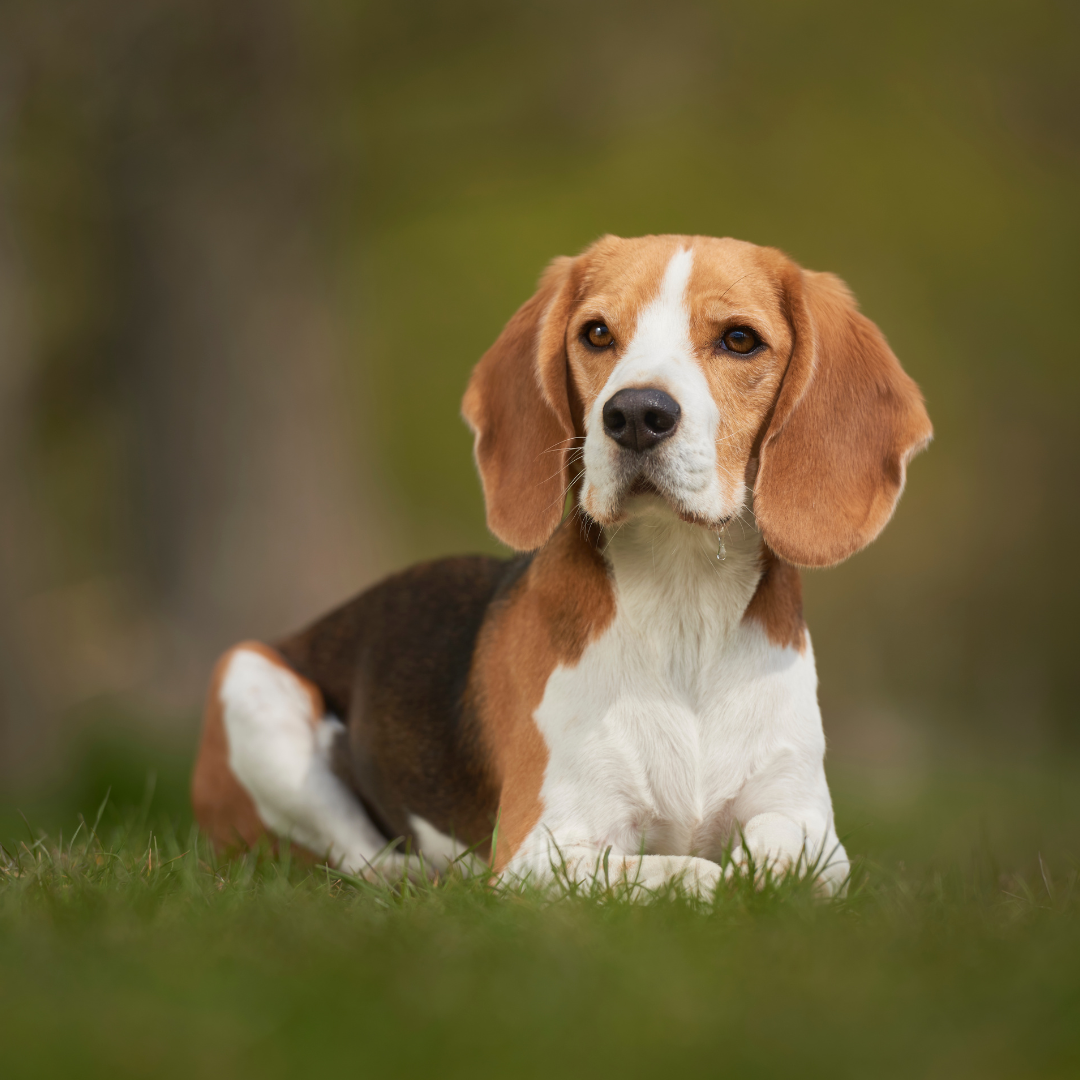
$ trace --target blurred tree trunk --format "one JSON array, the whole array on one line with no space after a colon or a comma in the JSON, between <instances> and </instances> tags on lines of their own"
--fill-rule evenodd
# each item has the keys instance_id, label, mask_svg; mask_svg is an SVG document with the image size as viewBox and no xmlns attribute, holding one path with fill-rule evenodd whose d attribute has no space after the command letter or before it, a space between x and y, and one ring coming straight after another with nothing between
<instances>
[{"instance_id":1,"label":"blurred tree trunk","mask_svg":"<svg viewBox=\"0 0 1080 1080\"><path fill-rule=\"evenodd\" d=\"M128 702L143 712L192 718L214 654L235 638L279 635L362 586L381 568L386 524L366 462L363 425L350 423L349 404L360 392L336 310L331 245L320 238L328 163L294 117L305 115L304 58L284 3L220 5L207 3L141 5L122 3L26 12L0 49L0 65L17 49L30 54L26 75L6 93L8 124L21 168L4 175L0 197L19 201L20 237L6 233L0 205L0 585L0 780L31 776L47 757L60 717L88 701ZM31 319L11 284L25 260Z\"/></svg>"},{"instance_id":2,"label":"blurred tree trunk","mask_svg":"<svg viewBox=\"0 0 1080 1080\"><path fill-rule=\"evenodd\" d=\"M181 702L216 650L239 636L277 635L357 589L379 561L377 536L383 521L375 512L370 478L358 475L356 447L347 423L349 392L339 337L311 249L274 177L202 175L195 169L172 172L160 185L138 186L154 195L140 206L135 196L124 224L131 307L122 348L123 389L132 447L139 551L150 591L192 670L173 667Z\"/></svg>"},{"instance_id":3,"label":"blurred tree trunk","mask_svg":"<svg viewBox=\"0 0 1080 1080\"><path fill-rule=\"evenodd\" d=\"M18 618L20 603L33 578L32 538L37 531L26 490L28 395L31 359L25 314L26 291L17 254L9 203L5 196L5 186L0 180L0 782L13 776L18 763L26 759L29 750L42 740L35 735L41 715L34 682L28 675L30 662ZM0 162L8 161L8 132L6 98L0 98Z\"/></svg>"}]
</instances>

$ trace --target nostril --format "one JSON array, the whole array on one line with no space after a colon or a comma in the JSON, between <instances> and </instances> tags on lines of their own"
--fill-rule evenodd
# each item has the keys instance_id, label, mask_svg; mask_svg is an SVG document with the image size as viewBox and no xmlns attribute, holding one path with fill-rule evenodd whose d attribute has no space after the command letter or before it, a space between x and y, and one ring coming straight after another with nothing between
<instances>
[{"instance_id":1,"label":"nostril","mask_svg":"<svg viewBox=\"0 0 1080 1080\"><path fill-rule=\"evenodd\" d=\"M603 422L605 430L612 438L619 438L626 430L628 421L625 411L620 407L620 403L613 398L606 403L602 411Z\"/></svg>"},{"instance_id":2,"label":"nostril","mask_svg":"<svg viewBox=\"0 0 1080 1080\"><path fill-rule=\"evenodd\" d=\"M674 425L675 421L675 417L669 413L652 410L647 410L643 417L646 427L658 434L668 432Z\"/></svg>"}]
</instances>

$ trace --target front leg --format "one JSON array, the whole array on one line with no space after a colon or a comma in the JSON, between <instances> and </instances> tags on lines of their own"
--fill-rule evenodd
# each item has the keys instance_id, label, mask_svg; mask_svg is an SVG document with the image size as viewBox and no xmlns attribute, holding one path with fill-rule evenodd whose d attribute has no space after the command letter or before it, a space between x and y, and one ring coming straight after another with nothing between
<instances>
[{"instance_id":1,"label":"front leg","mask_svg":"<svg viewBox=\"0 0 1080 1080\"><path fill-rule=\"evenodd\" d=\"M748 870L752 864L759 881L767 870L775 875L782 875L793 870L798 873L813 872L826 894L833 895L842 890L849 874L849 862L843 846L831 831L820 827L814 828L811 815L803 815L801 822L784 813L766 812L750 818L742 829L742 842L732 850L728 873Z\"/></svg>"},{"instance_id":2,"label":"front leg","mask_svg":"<svg viewBox=\"0 0 1080 1080\"><path fill-rule=\"evenodd\" d=\"M723 875L720 865L706 859L692 856L625 854L592 842L549 833L539 835L539 829L526 842L502 872L502 880L522 881L542 887L578 885L588 887L594 883L626 893L630 899L646 901L671 888L705 899L711 899Z\"/></svg>"},{"instance_id":3,"label":"front leg","mask_svg":"<svg viewBox=\"0 0 1080 1080\"><path fill-rule=\"evenodd\" d=\"M654 896L672 886L687 894L708 900L712 899L723 876L723 871L717 863L694 856L650 855L620 856L619 872L622 876L621 880L628 884L632 899L642 899Z\"/></svg>"},{"instance_id":4,"label":"front leg","mask_svg":"<svg viewBox=\"0 0 1080 1080\"><path fill-rule=\"evenodd\" d=\"M835 832L831 803L822 763L807 763L802 755L788 750L778 755L771 763L748 781L735 802L736 819L741 823L741 842L732 852L732 867L746 870L752 862L756 873L763 874L766 869L775 874L813 872L824 892L833 896L844 889L850 870L848 857Z\"/></svg>"}]
</instances>

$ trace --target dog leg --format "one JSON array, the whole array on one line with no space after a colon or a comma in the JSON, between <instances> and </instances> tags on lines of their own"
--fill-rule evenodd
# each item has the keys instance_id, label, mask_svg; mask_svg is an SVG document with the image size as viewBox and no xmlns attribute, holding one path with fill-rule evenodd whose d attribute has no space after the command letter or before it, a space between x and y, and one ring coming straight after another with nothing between
<instances>
[{"instance_id":1,"label":"dog leg","mask_svg":"<svg viewBox=\"0 0 1080 1080\"><path fill-rule=\"evenodd\" d=\"M543 887L575 884L588 886L593 883L625 891L630 899L646 902L672 886L688 894L710 900L723 875L721 867L712 861L694 856L605 854L604 850L593 844L561 843L555 838L539 846L530 854L515 857L503 873L504 879L523 881Z\"/></svg>"},{"instance_id":2,"label":"dog leg","mask_svg":"<svg viewBox=\"0 0 1080 1080\"><path fill-rule=\"evenodd\" d=\"M782 875L792 870L803 874L813 869L821 891L828 895L834 895L843 890L850 868L846 852L831 830L825 828L824 822L814 822L818 827L812 832L783 813L765 812L750 819L743 828L742 843L732 851L729 873L747 871L752 860L757 878L762 879L766 869L774 875Z\"/></svg>"},{"instance_id":3,"label":"dog leg","mask_svg":"<svg viewBox=\"0 0 1080 1080\"><path fill-rule=\"evenodd\" d=\"M357 798L330 768L330 752L334 739L345 729L338 719L325 715L319 689L293 672L273 650L258 644L244 644L235 648L221 660L209 703L204 743L215 737L227 753L227 760L197 769L194 787L196 812L201 824L212 823L211 836L218 842L229 838L222 811L240 806L244 811L234 832L250 845L261 826L285 840L290 840L353 874L371 873L373 867L390 877L398 876L400 857L382 855L387 843L365 813ZM231 779L228 808L208 797L208 777L223 778L222 763Z\"/></svg>"}]
</instances>

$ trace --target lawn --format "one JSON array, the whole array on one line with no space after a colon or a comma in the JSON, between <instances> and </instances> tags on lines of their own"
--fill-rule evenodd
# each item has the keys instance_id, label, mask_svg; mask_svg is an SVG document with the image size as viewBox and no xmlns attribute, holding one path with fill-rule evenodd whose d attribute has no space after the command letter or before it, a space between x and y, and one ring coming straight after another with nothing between
<instances>
[{"instance_id":1,"label":"lawn","mask_svg":"<svg viewBox=\"0 0 1080 1080\"><path fill-rule=\"evenodd\" d=\"M826 904L797 882L730 886L705 905L677 897L631 906L604 890L553 899L496 890L483 878L451 877L433 886L374 889L268 853L219 864L177 806L106 804L95 830L97 805L46 832L7 813L0 821L0 1073L4 1076L126 1076L475 1075L491 1071L503 1076L718 1074L817 1077L1080 1076L1080 900L1073 854L1080 851L1080 767L1061 761L1049 764L1002 763L900 776L851 767L833 769L839 823L859 867L848 897Z\"/></svg>"}]
</instances>

